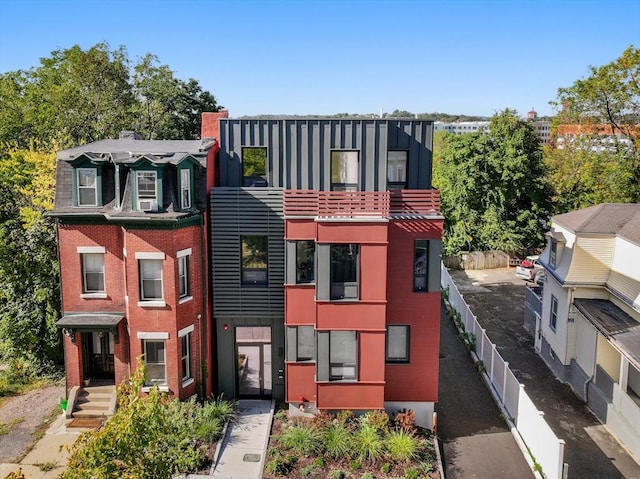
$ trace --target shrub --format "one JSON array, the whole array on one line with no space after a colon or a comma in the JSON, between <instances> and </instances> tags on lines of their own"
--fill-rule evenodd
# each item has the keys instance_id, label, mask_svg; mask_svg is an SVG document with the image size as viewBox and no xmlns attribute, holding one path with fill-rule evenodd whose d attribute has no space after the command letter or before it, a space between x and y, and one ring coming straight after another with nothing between
<instances>
[{"instance_id":1,"label":"shrub","mask_svg":"<svg viewBox=\"0 0 640 479\"><path fill-rule=\"evenodd\" d=\"M415 412L410 409L400 409L396 414L394 418L394 425L398 428L404 430L408 432L412 432L416 429L415 422Z\"/></svg>"},{"instance_id":2,"label":"shrub","mask_svg":"<svg viewBox=\"0 0 640 479\"><path fill-rule=\"evenodd\" d=\"M356 460L352 460L349 464L349 468L353 471L360 469L362 465L361 465L360 461Z\"/></svg>"},{"instance_id":3,"label":"shrub","mask_svg":"<svg viewBox=\"0 0 640 479\"><path fill-rule=\"evenodd\" d=\"M345 426L347 425L352 421L353 417L353 411L349 410L340 410L336 416L337 423Z\"/></svg>"},{"instance_id":4,"label":"shrub","mask_svg":"<svg viewBox=\"0 0 640 479\"><path fill-rule=\"evenodd\" d=\"M321 447L320 436L318 432L313 427L304 425L293 425L283 433L279 441L281 445L287 449L291 449L299 454L307 456L320 452Z\"/></svg>"},{"instance_id":5,"label":"shrub","mask_svg":"<svg viewBox=\"0 0 640 479\"><path fill-rule=\"evenodd\" d=\"M317 465L311 464L309 465L304 467L300 469L300 475L303 477L309 477L313 475L317 469Z\"/></svg>"},{"instance_id":6,"label":"shrub","mask_svg":"<svg viewBox=\"0 0 640 479\"><path fill-rule=\"evenodd\" d=\"M329 426L324 432L323 437L324 446L326 455L334 459L338 459L351 456L353 439L351 431L345 426L340 424Z\"/></svg>"},{"instance_id":7,"label":"shrub","mask_svg":"<svg viewBox=\"0 0 640 479\"><path fill-rule=\"evenodd\" d=\"M346 479L351 474L347 472L339 469L335 470L332 470L329 475L331 479Z\"/></svg>"},{"instance_id":8,"label":"shrub","mask_svg":"<svg viewBox=\"0 0 640 479\"><path fill-rule=\"evenodd\" d=\"M405 478L408 479L419 479L420 477L420 471L416 469L410 468L405 470Z\"/></svg>"},{"instance_id":9,"label":"shrub","mask_svg":"<svg viewBox=\"0 0 640 479\"><path fill-rule=\"evenodd\" d=\"M382 456L384 449L383 442L378 432L374 427L365 424L358 429L355 434L355 446L358 458L363 461L373 462L377 460Z\"/></svg>"},{"instance_id":10,"label":"shrub","mask_svg":"<svg viewBox=\"0 0 640 479\"><path fill-rule=\"evenodd\" d=\"M313 425L319 430L323 430L330 426L333 422L334 416L324 410L319 410L314 416L312 420Z\"/></svg>"},{"instance_id":11,"label":"shrub","mask_svg":"<svg viewBox=\"0 0 640 479\"><path fill-rule=\"evenodd\" d=\"M390 432L385 441L385 446L390 460L399 462L413 460L418 456L419 446L419 440L412 434L401 429L399 430Z\"/></svg>"},{"instance_id":12,"label":"shrub","mask_svg":"<svg viewBox=\"0 0 640 479\"><path fill-rule=\"evenodd\" d=\"M383 410L374 410L362 416L362 422L363 422L373 427L382 434L388 433L389 427L390 419L387 413Z\"/></svg>"},{"instance_id":13,"label":"shrub","mask_svg":"<svg viewBox=\"0 0 640 479\"><path fill-rule=\"evenodd\" d=\"M361 478L362 479L375 479L375 478L372 473L368 472L364 472Z\"/></svg>"},{"instance_id":14,"label":"shrub","mask_svg":"<svg viewBox=\"0 0 640 479\"><path fill-rule=\"evenodd\" d=\"M265 466L266 472L272 475L279 476L286 476L292 471L293 467L297 461L296 457L291 455L284 458L278 453L274 458L267 462Z\"/></svg>"},{"instance_id":15,"label":"shrub","mask_svg":"<svg viewBox=\"0 0 640 479\"><path fill-rule=\"evenodd\" d=\"M386 463L381 466L380 470L383 474L387 474L391 471L392 467L390 463Z\"/></svg>"}]
</instances>

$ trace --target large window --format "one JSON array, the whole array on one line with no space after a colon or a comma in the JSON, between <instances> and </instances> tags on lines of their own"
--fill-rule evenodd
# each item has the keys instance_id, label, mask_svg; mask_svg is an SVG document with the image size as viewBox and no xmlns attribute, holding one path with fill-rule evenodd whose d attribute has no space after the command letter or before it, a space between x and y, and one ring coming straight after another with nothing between
<instances>
[{"instance_id":1,"label":"large window","mask_svg":"<svg viewBox=\"0 0 640 479\"><path fill-rule=\"evenodd\" d=\"M549 262L551 267L555 269L556 268L557 254L557 242L558 241L553 238L551 238L550 245L550 253Z\"/></svg>"},{"instance_id":2,"label":"large window","mask_svg":"<svg viewBox=\"0 0 640 479\"><path fill-rule=\"evenodd\" d=\"M97 172L97 168L79 168L76 170L77 178L77 202L78 206L98 206Z\"/></svg>"},{"instance_id":3,"label":"large window","mask_svg":"<svg viewBox=\"0 0 640 479\"><path fill-rule=\"evenodd\" d=\"M187 333L181 337L181 355L182 377L182 381L183 383L187 381L192 378L191 367L190 353L191 341L191 334Z\"/></svg>"},{"instance_id":4,"label":"large window","mask_svg":"<svg viewBox=\"0 0 640 479\"><path fill-rule=\"evenodd\" d=\"M250 187L264 187L268 185L267 180L267 149L263 147L242 147L243 186Z\"/></svg>"},{"instance_id":5,"label":"large window","mask_svg":"<svg viewBox=\"0 0 640 479\"><path fill-rule=\"evenodd\" d=\"M558 309L558 301L556 297L552 295L551 298L550 321L550 327L555 333L557 325Z\"/></svg>"},{"instance_id":6,"label":"large window","mask_svg":"<svg viewBox=\"0 0 640 479\"><path fill-rule=\"evenodd\" d=\"M182 298L189 296L190 292L189 287L189 255L185 255L178 258L178 275L179 293L179 297Z\"/></svg>"},{"instance_id":7,"label":"large window","mask_svg":"<svg viewBox=\"0 0 640 479\"><path fill-rule=\"evenodd\" d=\"M414 253L413 276L413 288L414 292L427 292L428 250L428 240L414 240Z\"/></svg>"},{"instance_id":8,"label":"large window","mask_svg":"<svg viewBox=\"0 0 640 479\"><path fill-rule=\"evenodd\" d=\"M408 152L406 151L388 151L387 172L387 181L388 189L401 189L406 187L406 176Z\"/></svg>"},{"instance_id":9,"label":"large window","mask_svg":"<svg viewBox=\"0 0 640 479\"><path fill-rule=\"evenodd\" d=\"M357 332L353 331L330 331L329 338L329 355L330 367L329 380L357 380L357 359L358 353Z\"/></svg>"},{"instance_id":10,"label":"large window","mask_svg":"<svg viewBox=\"0 0 640 479\"><path fill-rule=\"evenodd\" d=\"M331 151L331 190L338 191L358 191L359 169L358 161L359 161L358 151Z\"/></svg>"},{"instance_id":11,"label":"large window","mask_svg":"<svg viewBox=\"0 0 640 479\"><path fill-rule=\"evenodd\" d=\"M313 283L315 279L314 269L315 255L315 242L312 240L303 240L301 241L296 241L296 283L300 284L303 283Z\"/></svg>"},{"instance_id":12,"label":"large window","mask_svg":"<svg viewBox=\"0 0 640 479\"><path fill-rule=\"evenodd\" d=\"M157 173L154 171L136 171L136 178L137 200L137 209L143 211L156 210L158 206L157 183Z\"/></svg>"},{"instance_id":13,"label":"large window","mask_svg":"<svg viewBox=\"0 0 640 479\"><path fill-rule=\"evenodd\" d=\"M161 386L167 384L165 348L165 342L161 340L142 340L144 359L147 371L145 383L146 386L152 386L156 385Z\"/></svg>"},{"instance_id":14,"label":"large window","mask_svg":"<svg viewBox=\"0 0 640 479\"><path fill-rule=\"evenodd\" d=\"M296 339L296 361L312 361L315 357L315 331L313 326L299 326L295 329L297 330Z\"/></svg>"},{"instance_id":15,"label":"large window","mask_svg":"<svg viewBox=\"0 0 640 479\"><path fill-rule=\"evenodd\" d=\"M410 327L407 325L387 325L386 348L386 362L398 362L405 363L409 362Z\"/></svg>"},{"instance_id":16,"label":"large window","mask_svg":"<svg viewBox=\"0 0 640 479\"><path fill-rule=\"evenodd\" d=\"M162 260L158 259L139 259L140 291L140 297L141 301L155 301L163 299L163 280L162 276L163 272L162 265Z\"/></svg>"},{"instance_id":17,"label":"large window","mask_svg":"<svg viewBox=\"0 0 640 479\"><path fill-rule=\"evenodd\" d=\"M181 201L181 209L187 209L191 208L191 173L189 169L180 169L180 187L181 195L180 193Z\"/></svg>"},{"instance_id":18,"label":"large window","mask_svg":"<svg viewBox=\"0 0 640 479\"><path fill-rule=\"evenodd\" d=\"M241 279L242 285L252 285L259 286L268 284L268 236L243 236L241 239Z\"/></svg>"},{"instance_id":19,"label":"large window","mask_svg":"<svg viewBox=\"0 0 640 479\"><path fill-rule=\"evenodd\" d=\"M330 279L331 283L330 292L330 300L353 299L359 299L359 244L332 244L330 247Z\"/></svg>"},{"instance_id":20,"label":"large window","mask_svg":"<svg viewBox=\"0 0 640 479\"><path fill-rule=\"evenodd\" d=\"M104 253L82 253L81 257L83 280L83 293L89 294L94 293L102 293L105 291L104 282Z\"/></svg>"}]
</instances>

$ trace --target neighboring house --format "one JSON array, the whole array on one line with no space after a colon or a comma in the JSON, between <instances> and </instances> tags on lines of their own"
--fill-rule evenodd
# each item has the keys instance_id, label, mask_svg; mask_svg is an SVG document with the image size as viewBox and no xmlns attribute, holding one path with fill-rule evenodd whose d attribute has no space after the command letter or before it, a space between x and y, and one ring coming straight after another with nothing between
<instances>
[{"instance_id":1,"label":"neighboring house","mask_svg":"<svg viewBox=\"0 0 640 479\"><path fill-rule=\"evenodd\" d=\"M143 354L147 369L147 388L156 385L182 399L198 393L202 396L212 393L212 381L205 371L212 370L211 351L211 321L207 306L206 253L206 159L212 161L215 142L211 139L184 141L144 141L127 131L118 140L105 140L58 152L55 207L51 214L57 220L63 316L57 323L64 333L64 344L67 390L89 379L95 384L118 384L137 367L136 358Z\"/></svg>"},{"instance_id":2,"label":"neighboring house","mask_svg":"<svg viewBox=\"0 0 640 479\"><path fill-rule=\"evenodd\" d=\"M420 424L429 426L438 391L441 239L443 220L439 213L439 193L431 187L433 122L416 120L276 119L221 119L215 187L211 191L213 313L217 335L218 391L228 397L273 397L288 402L292 409L396 409L410 406L416 413Z\"/></svg>"},{"instance_id":3,"label":"neighboring house","mask_svg":"<svg viewBox=\"0 0 640 479\"><path fill-rule=\"evenodd\" d=\"M547 271L543 292L542 311L536 327L536 349L557 377L569 384L613 434L620 439L636 458L640 458L640 204L602 204L553 217L547 247L539 259Z\"/></svg>"},{"instance_id":4,"label":"neighboring house","mask_svg":"<svg viewBox=\"0 0 640 479\"><path fill-rule=\"evenodd\" d=\"M203 114L202 141L146 141L130 138L101 141L58 153L56 200L64 316L57 324L63 329L68 389L90 377L118 383L135 369L137 356L144 354L149 386L157 385L181 398L214 393L230 398L271 397L311 413L319 409L414 409L419 424L430 427L438 390L441 243L443 219L439 212L439 193L431 186L433 122L416 120L276 119L228 119L226 112Z\"/></svg>"}]
</instances>

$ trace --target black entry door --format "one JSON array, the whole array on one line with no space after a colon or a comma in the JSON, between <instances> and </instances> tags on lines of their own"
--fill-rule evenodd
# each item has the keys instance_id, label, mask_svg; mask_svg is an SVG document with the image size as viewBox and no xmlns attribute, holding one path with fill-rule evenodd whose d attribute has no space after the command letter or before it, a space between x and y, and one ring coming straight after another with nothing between
<instances>
[{"instance_id":1,"label":"black entry door","mask_svg":"<svg viewBox=\"0 0 640 479\"><path fill-rule=\"evenodd\" d=\"M84 378L95 378L110 379L114 378L114 356L113 351L114 343L112 334L105 332L89 332L83 334L84 374Z\"/></svg>"}]
</instances>

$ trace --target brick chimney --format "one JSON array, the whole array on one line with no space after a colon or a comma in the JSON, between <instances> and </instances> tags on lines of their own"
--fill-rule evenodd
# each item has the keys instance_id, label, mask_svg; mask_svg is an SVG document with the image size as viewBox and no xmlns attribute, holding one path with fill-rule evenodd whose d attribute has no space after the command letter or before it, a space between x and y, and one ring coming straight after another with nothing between
<instances>
[{"instance_id":1,"label":"brick chimney","mask_svg":"<svg viewBox=\"0 0 640 479\"><path fill-rule=\"evenodd\" d=\"M221 118L228 118L229 114L228 110L221 110L217 112L203 112L201 119L201 138L214 138L218 139L219 135L219 124L218 120Z\"/></svg>"}]
</instances>

